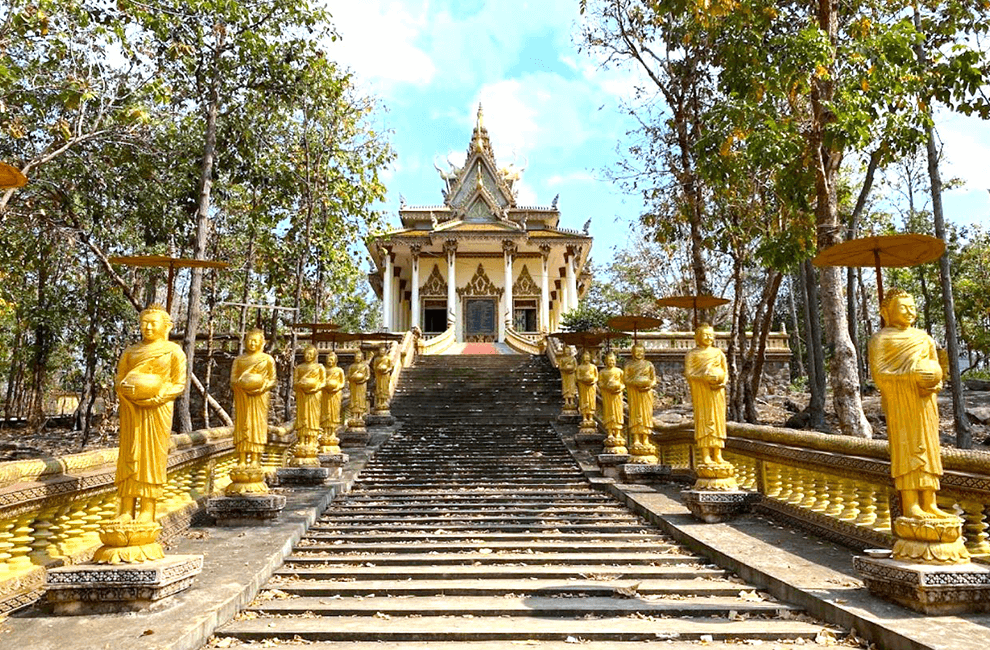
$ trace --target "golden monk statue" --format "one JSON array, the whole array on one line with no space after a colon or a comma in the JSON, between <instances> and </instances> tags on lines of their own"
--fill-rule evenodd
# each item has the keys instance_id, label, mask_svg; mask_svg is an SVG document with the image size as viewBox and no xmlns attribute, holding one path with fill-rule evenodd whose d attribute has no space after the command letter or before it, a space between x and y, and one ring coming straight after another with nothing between
<instances>
[{"instance_id":1,"label":"golden monk statue","mask_svg":"<svg viewBox=\"0 0 990 650\"><path fill-rule=\"evenodd\" d=\"M371 371L368 363L364 361L363 352L356 350L352 364L348 367L347 374L350 396L350 404L348 424L350 428L360 429L364 427L364 417L368 410L367 395L367 384L370 378Z\"/></svg>"},{"instance_id":2,"label":"golden monk statue","mask_svg":"<svg viewBox=\"0 0 990 650\"><path fill-rule=\"evenodd\" d=\"M569 346L565 344L562 356L558 359L558 366L561 376L563 404L563 414L568 415L575 414L577 411L576 407L577 389L576 375L577 363L574 357L574 350Z\"/></svg>"},{"instance_id":3,"label":"golden monk statue","mask_svg":"<svg viewBox=\"0 0 990 650\"><path fill-rule=\"evenodd\" d=\"M276 369L274 359L263 351L265 342L264 333L259 329L251 329L245 336L244 342L246 351L234 360L231 369L231 384L234 400L234 443L238 456L238 466L231 470L231 483L224 492L229 496L244 494L263 494L268 492L261 468L261 458L267 442L270 392L276 385Z\"/></svg>"},{"instance_id":4,"label":"golden monk statue","mask_svg":"<svg viewBox=\"0 0 990 650\"><path fill-rule=\"evenodd\" d=\"M703 323L696 328L695 335L696 346L685 355L684 375L690 385L694 415L696 445L701 455L701 460L696 469L699 478L694 489L738 490L731 463L723 459L722 454L726 438L726 409L725 388L728 377L726 357L722 350L714 346L715 334L711 324Z\"/></svg>"},{"instance_id":5,"label":"golden monk statue","mask_svg":"<svg viewBox=\"0 0 990 650\"><path fill-rule=\"evenodd\" d=\"M653 428L653 389L657 382L654 364L645 358L645 347L640 343L635 343L631 349L632 359L625 365L623 380L628 392L629 418L629 430L632 437L630 451L632 463L656 464L658 460L655 447L650 439Z\"/></svg>"},{"instance_id":6,"label":"golden monk statue","mask_svg":"<svg viewBox=\"0 0 990 650\"><path fill-rule=\"evenodd\" d=\"M604 452L610 454L627 454L623 429L624 420L623 403L623 395L625 388L623 380L623 371L616 367L616 358L614 353L609 352L605 358L605 367L599 375L599 383L602 391L603 417L607 435L604 445Z\"/></svg>"},{"instance_id":7,"label":"golden monk statue","mask_svg":"<svg viewBox=\"0 0 990 650\"><path fill-rule=\"evenodd\" d=\"M394 367L394 363L391 357L388 353L388 345L383 343L379 347L373 363L375 376L375 398L374 411L376 415L389 415L391 379Z\"/></svg>"},{"instance_id":8,"label":"golden monk statue","mask_svg":"<svg viewBox=\"0 0 990 650\"><path fill-rule=\"evenodd\" d=\"M967 561L969 556L961 539L961 519L937 508L936 497L943 471L940 457L939 416L936 395L942 386L942 374L934 341L927 333L912 326L916 318L916 308L912 296L898 288L886 293L880 310L886 326L871 337L869 344L869 360L872 377L881 393L883 409L886 417L893 479L900 496L903 515L894 522L895 543L893 559L934 563L958 563Z\"/></svg>"},{"instance_id":9,"label":"golden monk statue","mask_svg":"<svg viewBox=\"0 0 990 650\"><path fill-rule=\"evenodd\" d=\"M329 454L339 454L340 450L337 432L341 425L342 420L341 416L342 390L346 382L344 371L337 364L337 355L331 351L327 356L325 362L325 373L326 379L322 395L322 417L321 422L322 434L320 438L320 453Z\"/></svg>"},{"instance_id":10,"label":"golden monk statue","mask_svg":"<svg viewBox=\"0 0 990 650\"><path fill-rule=\"evenodd\" d=\"M162 305L151 305L140 313L141 342L128 347L120 357L115 382L119 402L120 446L114 483L120 500L117 516L102 526L100 537L104 544L94 555L94 561L101 563L137 562L165 557L162 548L156 541L161 527L156 521L156 507L167 481L167 461L172 424L173 402L184 390L187 374L186 358L181 348L167 339L173 322Z\"/></svg>"},{"instance_id":11,"label":"golden monk statue","mask_svg":"<svg viewBox=\"0 0 990 650\"><path fill-rule=\"evenodd\" d=\"M296 411L295 428L298 438L290 465L296 467L320 467L317 455L317 443L321 428L322 393L326 378L325 368L317 362L317 349L310 344L303 352L304 362L295 367L293 385L296 402Z\"/></svg>"},{"instance_id":12,"label":"golden monk statue","mask_svg":"<svg viewBox=\"0 0 990 650\"><path fill-rule=\"evenodd\" d=\"M578 400L579 408L582 418L580 429L586 432L597 432L597 427L594 420L597 398L597 386L599 378L599 373L597 368L592 362L590 353L586 349L581 356L581 364L576 367L576 380L578 391Z\"/></svg>"}]
</instances>

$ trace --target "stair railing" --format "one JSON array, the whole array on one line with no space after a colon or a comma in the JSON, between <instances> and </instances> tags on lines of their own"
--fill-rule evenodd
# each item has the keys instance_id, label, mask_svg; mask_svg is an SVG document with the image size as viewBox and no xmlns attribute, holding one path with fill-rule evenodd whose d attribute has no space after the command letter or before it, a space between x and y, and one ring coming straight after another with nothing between
<instances>
[{"instance_id":1,"label":"stair railing","mask_svg":"<svg viewBox=\"0 0 990 650\"><path fill-rule=\"evenodd\" d=\"M735 465L740 486L763 495L757 510L769 516L855 548L890 547L893 543L890 522L898 516L900 507L890 474L888 441L856 438L767 426L728 422L724 456ZM975 559L990 563L990 524L987 514L990 509L990 452L942 448L944 472L938 497L938 505L949 512L954 512L964 519L963 531L967 548ZM696 458L692 423L686 422L678 425L657 425L652 436L660 451L661 463L671 465L673 476L693 481Z\"/></svg>"},{"instance_id":2,"label":"stair railing","mask_svg":"<svg viewBox=\"0 0 990 650\"><path fill-rule=\"evenodd\" d=\"M455 328L454 324L450 324L445 332L437 336L427 340L419 339L419 353L425 355L436 355L441 354L451 347L455 342Z\"/></svg>"},{"instance_id":3,"label":"stair railing","mask_svg":"<svg viewBox=\"0 0 990 650\"><path fill-rule=\"evenodd\" d=\"M546 338L544 334L530 335L522 335L509 325L505 325L505 338L504 343L517 352L525 354L536 355L542 354L541 345L542 338Z\"/></svg>"}]
</instances>

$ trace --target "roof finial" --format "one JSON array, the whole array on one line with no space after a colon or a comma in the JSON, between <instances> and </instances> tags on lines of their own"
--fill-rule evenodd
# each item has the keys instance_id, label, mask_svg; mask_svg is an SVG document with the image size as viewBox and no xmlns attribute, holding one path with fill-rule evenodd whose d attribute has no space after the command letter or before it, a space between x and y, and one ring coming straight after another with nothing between
<instances>
[{"instance_id":1,"label":"roof finial","mask_svg":"<svg viewBox=\"0 0 990 650\"><path fill-rule=\"evenodd\" d=\"M483 128L483 108L481 102L479 102L478 107L476 121L476 128L480 129Z\"/></svg>"}]
</instances>

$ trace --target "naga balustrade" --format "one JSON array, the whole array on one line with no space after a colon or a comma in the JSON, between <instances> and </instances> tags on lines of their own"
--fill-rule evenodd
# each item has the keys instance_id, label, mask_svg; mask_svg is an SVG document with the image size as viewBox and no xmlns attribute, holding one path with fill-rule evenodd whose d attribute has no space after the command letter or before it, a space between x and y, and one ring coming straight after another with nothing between
<instances>
[{"instance_id":1,"label":"naga balustrade","mask_svg":"<svg viewBox=\"0 0 990 650\"><path fill-rule=\"evenodd\" d=\"M15 461L0 463L0 614L30 603L41 596L45 568L89 561L100 543L98 532L102 521L116 515L115 469L118 450L114 448L72 454L63 457ZM231 427L221 427L172 435L168 463L168 483L158 507L158 520L163 526L162 539L166 541L188 528L209 497L218 495L229 482L229 471L236 463ZM263 463L270 472L281 466L295 438L290 425L270 428L269 444L263 456Z\"/></svg>"},{"instance_id":2,"label":"naga balustrade","mask_svg":"<svg viewBox=\"0 0 990 650\"><path fill-rule=\"evenodd\" d=\"M855 548L892 547L891 521L901 512L898 497L890 475L888 442L780 428L729 422L724 457L736 466L739 485L745 489L758 491L763 497L756 509L776 519ZM942 448L944 472L938 497L939 506L962 517L966 546L976 560L990 561L990 539L987 515L990 504L990 452ZM687 480L694 480L695 451L693 427L689 422L678 425L657 425L652 438L660 451L661 463L671 465L673 476Z\"/></svg>"}]
</instances>

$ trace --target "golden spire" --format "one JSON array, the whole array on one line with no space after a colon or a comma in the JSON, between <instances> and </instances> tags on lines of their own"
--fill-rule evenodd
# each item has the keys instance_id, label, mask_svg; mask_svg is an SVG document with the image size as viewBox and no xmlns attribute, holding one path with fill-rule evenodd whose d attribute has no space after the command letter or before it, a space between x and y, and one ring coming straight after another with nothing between
<instances>
[{"instance_id":1,"label":"golden spire","mask_svg":"<svg viewBox=\"0 0 990 650\"><path fill-rule=\"evenodd\" d=\"M486 128L484 127L483 110L481 103L479 101L476 119L476 124L474 128L468 154L469 156L472 151L479 152L486 152L493 157L493 153L491 147Z\"/></svg>"},{"instance_id":2,"label":"golden spire","mask_svg":"<svg viewBox=\"0 0 990 650\"><path fill-rule=\"evenodd\" d=\"M476 124L476 128L480 129L484 128L483 123L483 108L481 103L479 102L477 111Z\"/></svg>"}]
</instances>

